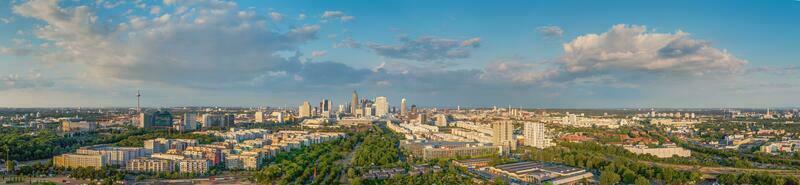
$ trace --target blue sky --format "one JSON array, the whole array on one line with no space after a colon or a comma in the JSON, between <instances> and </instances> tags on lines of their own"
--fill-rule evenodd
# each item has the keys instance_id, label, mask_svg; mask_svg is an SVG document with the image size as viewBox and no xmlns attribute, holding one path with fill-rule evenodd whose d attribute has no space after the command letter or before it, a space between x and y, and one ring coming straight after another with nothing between
<instances>
[{"instance_id":1,"label":"blue sky","mask_svg":"<svg viewBox=\"0 0 800 185\"><path fill-rule=\"evenodd\" d=\"M391 102L407 96L413 104L427 106L475 106L510 105L524 107L795 107L800 101L799 57L800 34L800 2L791 0L757 1L487 1L235 1L201 0L127 1L18 0L0 4L0 107L105 106L131 106L137 88L145 92L144 104L150 106L295 106L304 100L333 99L335 104L345 102L354 88L366 96L387 96Z\"/></svg>"}]
</instances>

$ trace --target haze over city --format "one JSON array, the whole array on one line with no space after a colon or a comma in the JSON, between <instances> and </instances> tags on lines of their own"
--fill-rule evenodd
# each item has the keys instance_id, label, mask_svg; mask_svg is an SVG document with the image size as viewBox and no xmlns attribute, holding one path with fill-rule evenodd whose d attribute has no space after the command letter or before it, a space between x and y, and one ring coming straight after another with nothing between
<instances>
[{"instance_id":1,"label":"haze over city","mask_svg":"<svg viewBox=\"0 0 800 185\"><path fill-rule=\"evenodd\" d=\"M133 107L137 90L143 91L142 105L149 107L191 106L295 106L303 100L329 98L336 104L347 102L353 89L369 96L385 96L395 104L404 96L421 107L489 107L493 106L593 108L636 107L755 107L792 107L800 103L800 75L798 68L800 23L800 2L790 0L761 3L750 1L512 1L503 2L423 1L229 1L203 0L127 1L13 0L0 3L0 107Z\"/></svg>"}]
</instances>

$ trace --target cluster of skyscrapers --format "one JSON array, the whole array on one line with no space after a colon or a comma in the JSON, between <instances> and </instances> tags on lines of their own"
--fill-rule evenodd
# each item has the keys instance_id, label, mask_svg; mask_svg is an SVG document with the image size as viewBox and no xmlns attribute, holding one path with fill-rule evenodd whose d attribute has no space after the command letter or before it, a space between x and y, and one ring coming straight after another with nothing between
<instances>
[{"instance_id":1,"label":"cluster of skyscrapers","mask_svg":"<svg viewBox=\"0 0 800 185\"><path fill-rule=\"evenodd\" d=\"M333 103L328 99L323 99L318 106L313 106L309 101L304 101L298 108L298 117L303 118L320 117L327 118L336 116L349 115L355 117L372 117L383 118L389 116L390 113L399 113L399 115L405 115L408 113L407 102L406 98L402 98L399 112L396 107L391 107L389 104L389 99L384 96L375 97L373 100L363 96L360 100L357 92L353 90L351 101L346 104L340 104L337 111L333 111ZM412 105L412 109L417 106Z\"/></svg>"},{"instance_id":2,"label":"cluster of skyscrapers","mask_svg":"<svg viewBox=\"0 0 800 185\"><path fill-rule=\"evenodd\" d=\"M138 117L138 122L137 127L142 128L163 129L167 129L181 131L191 131L203 128L233 126L235 119L235 114L219 113L205 113L199 116L199 121L197 113L184 113L179 121L174 120L173 114L168 111L159 110L154 112L141 112Z\"/></svg>"}]
</instances>

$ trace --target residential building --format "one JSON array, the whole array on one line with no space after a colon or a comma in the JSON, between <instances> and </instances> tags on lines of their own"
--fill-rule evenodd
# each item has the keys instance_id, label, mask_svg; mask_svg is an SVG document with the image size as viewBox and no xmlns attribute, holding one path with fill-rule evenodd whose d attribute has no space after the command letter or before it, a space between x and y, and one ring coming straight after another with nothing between
<instances>
[{"instance_id":1,"label":"residential building","mask_svg":"<svg viewBox=\"0 0 800 185\"><path fill-rule=\"evenodd\" d=\"M493 144L496 146L502 146L511 150L516 150L516 142L513 136L513 126L512 122L508 121L501 121L493 124L492 129L493 127ZM503 151L506 152L506 150Z\"/></svg>"},{"instance_id":2,"label":"residential building","mask_svg":"<svg viewBox=\"0 0 800 185\"><path fill-rule=\"evenodd\" d=\"M162 172L173 172L175 169L175 165L173 161L169 160L162 159L142 158L138 158L129 161L125 167L126 171L137 172L151 172L155 173Z\"/></svg>"},{"instance_id":3,"label":"residential building","mask_svg":"<svg viewBox=\"0 0 800 185\"><path fill-rule=\"evenodd\" d=\"M62 154L53 158L53 163L55 167L70 168L88 167L91 168L99 169L106 165L109 165L108 158L106 155L90 154Z\"/></svg>"}]
</instances>

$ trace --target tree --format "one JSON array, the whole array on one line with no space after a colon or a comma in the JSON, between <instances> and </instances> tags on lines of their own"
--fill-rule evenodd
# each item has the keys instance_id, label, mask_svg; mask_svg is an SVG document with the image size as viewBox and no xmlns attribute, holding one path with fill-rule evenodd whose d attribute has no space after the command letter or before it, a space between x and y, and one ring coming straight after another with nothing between
<instances>
[{"instance_id":1,"label":"tree","mask_svg":"<svg viewBox=\"0 0 800 185\"><path fill-rule=\"evenodd\" d=\"M600 180L600 184L603 185L614 185L620 182L621 179L620 176L613 171L609 170L604 170L606 171L601 172Z\"/></svg>"},{"instance_id":2,"label":"tree","mask_svg":"<svg viewBox=\"0 0 800 185\"><path fill-rule=\"evenodd\" d=\"M650 185L650 183L645 177L639 176L635 181L634 185Z\"/></svg>"},{"instance_id":3,"label":"tree","mask_svg":"<svg viewBox=\"0 0 800 185\"><path fill-rule=\"evenodd\" d=\"M9 172L14 173L15 169L15 162L12 160L7 160L6 163L6 168Z\"/></svg>"}]
</instances>

